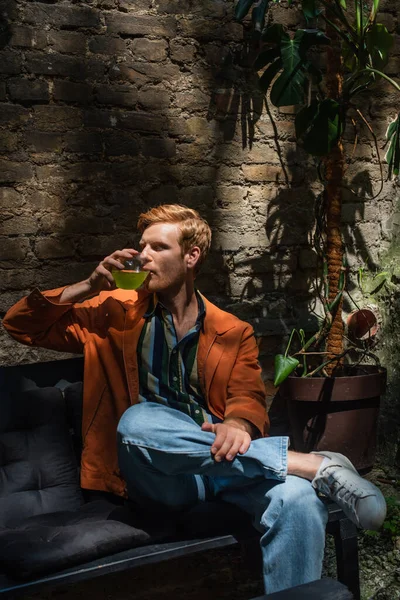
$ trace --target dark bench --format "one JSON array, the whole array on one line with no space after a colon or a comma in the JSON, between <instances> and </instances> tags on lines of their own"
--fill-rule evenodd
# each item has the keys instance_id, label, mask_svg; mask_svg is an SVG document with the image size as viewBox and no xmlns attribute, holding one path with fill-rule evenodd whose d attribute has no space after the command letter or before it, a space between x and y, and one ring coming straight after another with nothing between
<instances>
[{"instance_id":1,"label":"dark bench","mask_svg":"<svg viewBox=\"0 0 400 600\"><path fill-rule=\"evenodd\" d=\"M203 503L180 515L170 515L168 520L153 513L146 514L106 494L82 492L77 485L77 465L60 486L44 482L53 460L58 464L58 447L63 438L68 447L73 447L79 461L83 360L79 358L40 364L0 368L0 469L18 469L0 480L0 591L3 597L18 597L43 587L69 584L120 571L213 549L242 544L248 552L259 559L258 534L251 524L248 516L232 506L219 502ZM360 598L356 528L335 504L330 504L327 531L335 537L338 579L350 589L356 599ZM55 457L37 442L42 437L53 436L52 451L56 448ZM38 474L40 485L35 488L27 472L36 468L43 471ZM29 449L26 459L21 460L21 445L26 444ZM35 445L29 446L29 438L34 437ZM63 477L69 469L62 465ZM28 460L32 463L21 467ZM86 534L89 542L84 545Z\"/></svg>"}]
</instances>

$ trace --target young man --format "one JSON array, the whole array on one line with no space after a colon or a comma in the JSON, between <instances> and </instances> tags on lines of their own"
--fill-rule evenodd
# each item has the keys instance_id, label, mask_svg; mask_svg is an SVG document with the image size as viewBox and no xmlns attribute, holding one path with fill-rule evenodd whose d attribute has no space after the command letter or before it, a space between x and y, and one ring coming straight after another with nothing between
<instances>
[{"instance_id":1,"label":"young man","mask_svg":"<svg viewBox=\"0 0 400 600\"><path fill-rule=\"evenodd\" d=\"M337 502L358 526L377 530L385 518L385 502L378 488L361 478L346 457L332 453L299 454L288 450L288 439L284 437L265 437L268 423L256 342L250 326L208 302L195 288L195 276L210 247L211 233L208 225L196 211L177 205L164 205L142 214L138 223L141 252L148 275L144 289L137 293L116 290L111 269L123 269L123 261L138 253L133 248L116 251L102 261L88 279L73 285L42 293L36 290L7 313L3 323L11 335L23 343L72 352L85 352L83 447L81 481L83 487L126 495L140 503L155 502L171 509L181 509L202 500L217 496L242 508L253 516L255 526L260 530L266 592L270 593L320 578L327 517L327 508L316 492L322 492Z\"/></svg>"}]
</instances>

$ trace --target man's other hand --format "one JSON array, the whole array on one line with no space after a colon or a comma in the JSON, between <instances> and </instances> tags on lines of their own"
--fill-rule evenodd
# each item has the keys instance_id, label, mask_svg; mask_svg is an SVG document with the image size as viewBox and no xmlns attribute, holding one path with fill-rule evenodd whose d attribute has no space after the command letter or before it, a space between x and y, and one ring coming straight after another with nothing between
<instances>
[{"instance_id":1,"label":"man's other hand","mask_svg":"<svg viewBox=\"0 0 400 600\"><path fill-rule=\"evenodd\" d=\"M252 439L249 430L251 431L251 424L242 419L233 419L228 419L222 423L213 424L207 422L202 424L202 430L210 432L215 434L215 439L210 451L214 456L215 461L220 462L223 460L233 461L237 454L244 454L248 449Z\"/></svg>"}]
</instances>

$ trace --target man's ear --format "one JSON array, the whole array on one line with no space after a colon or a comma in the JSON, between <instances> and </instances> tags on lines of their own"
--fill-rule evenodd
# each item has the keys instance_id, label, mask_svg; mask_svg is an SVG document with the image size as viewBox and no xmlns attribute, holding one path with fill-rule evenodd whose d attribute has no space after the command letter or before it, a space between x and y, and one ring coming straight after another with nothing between
<instances>
[{"instance_id":1,"label":"man's ear","mask_svg":"<svg viewBox=\"0 0 400 600\"><path fill-rule=\"evenodd\" d=\"M187 252L186 257L186 263L189 269L194 269L200 257L201 253L200 249L198 246L194 246Z\"/></svg>"}]
</instances>

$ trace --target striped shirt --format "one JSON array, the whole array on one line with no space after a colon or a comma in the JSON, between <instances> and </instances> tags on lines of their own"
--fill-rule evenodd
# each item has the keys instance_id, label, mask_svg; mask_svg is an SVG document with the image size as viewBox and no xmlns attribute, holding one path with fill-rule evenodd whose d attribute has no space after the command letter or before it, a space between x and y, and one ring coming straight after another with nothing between
<instances>
[{"instance_id":1,"label":"striped shirt","mask_svg":"<svg viewBox=\"0 0 400 600\"><path fill-rule=\"evenodd\" d=\"M154 295L144 316L146 320L140 336L137 349L139 373L139 402L149 401L163 404L186 413L200 425L206 421L210 421L210 416L207 412L205 402L200 389L197 367L197 353L200 329L202 328L205 312L205 306L200 294L196 290L196 295L198 303L198 315L194 327L188 331L184 337L178 341L172 315Z\"/></svg>"}]
</instances>

